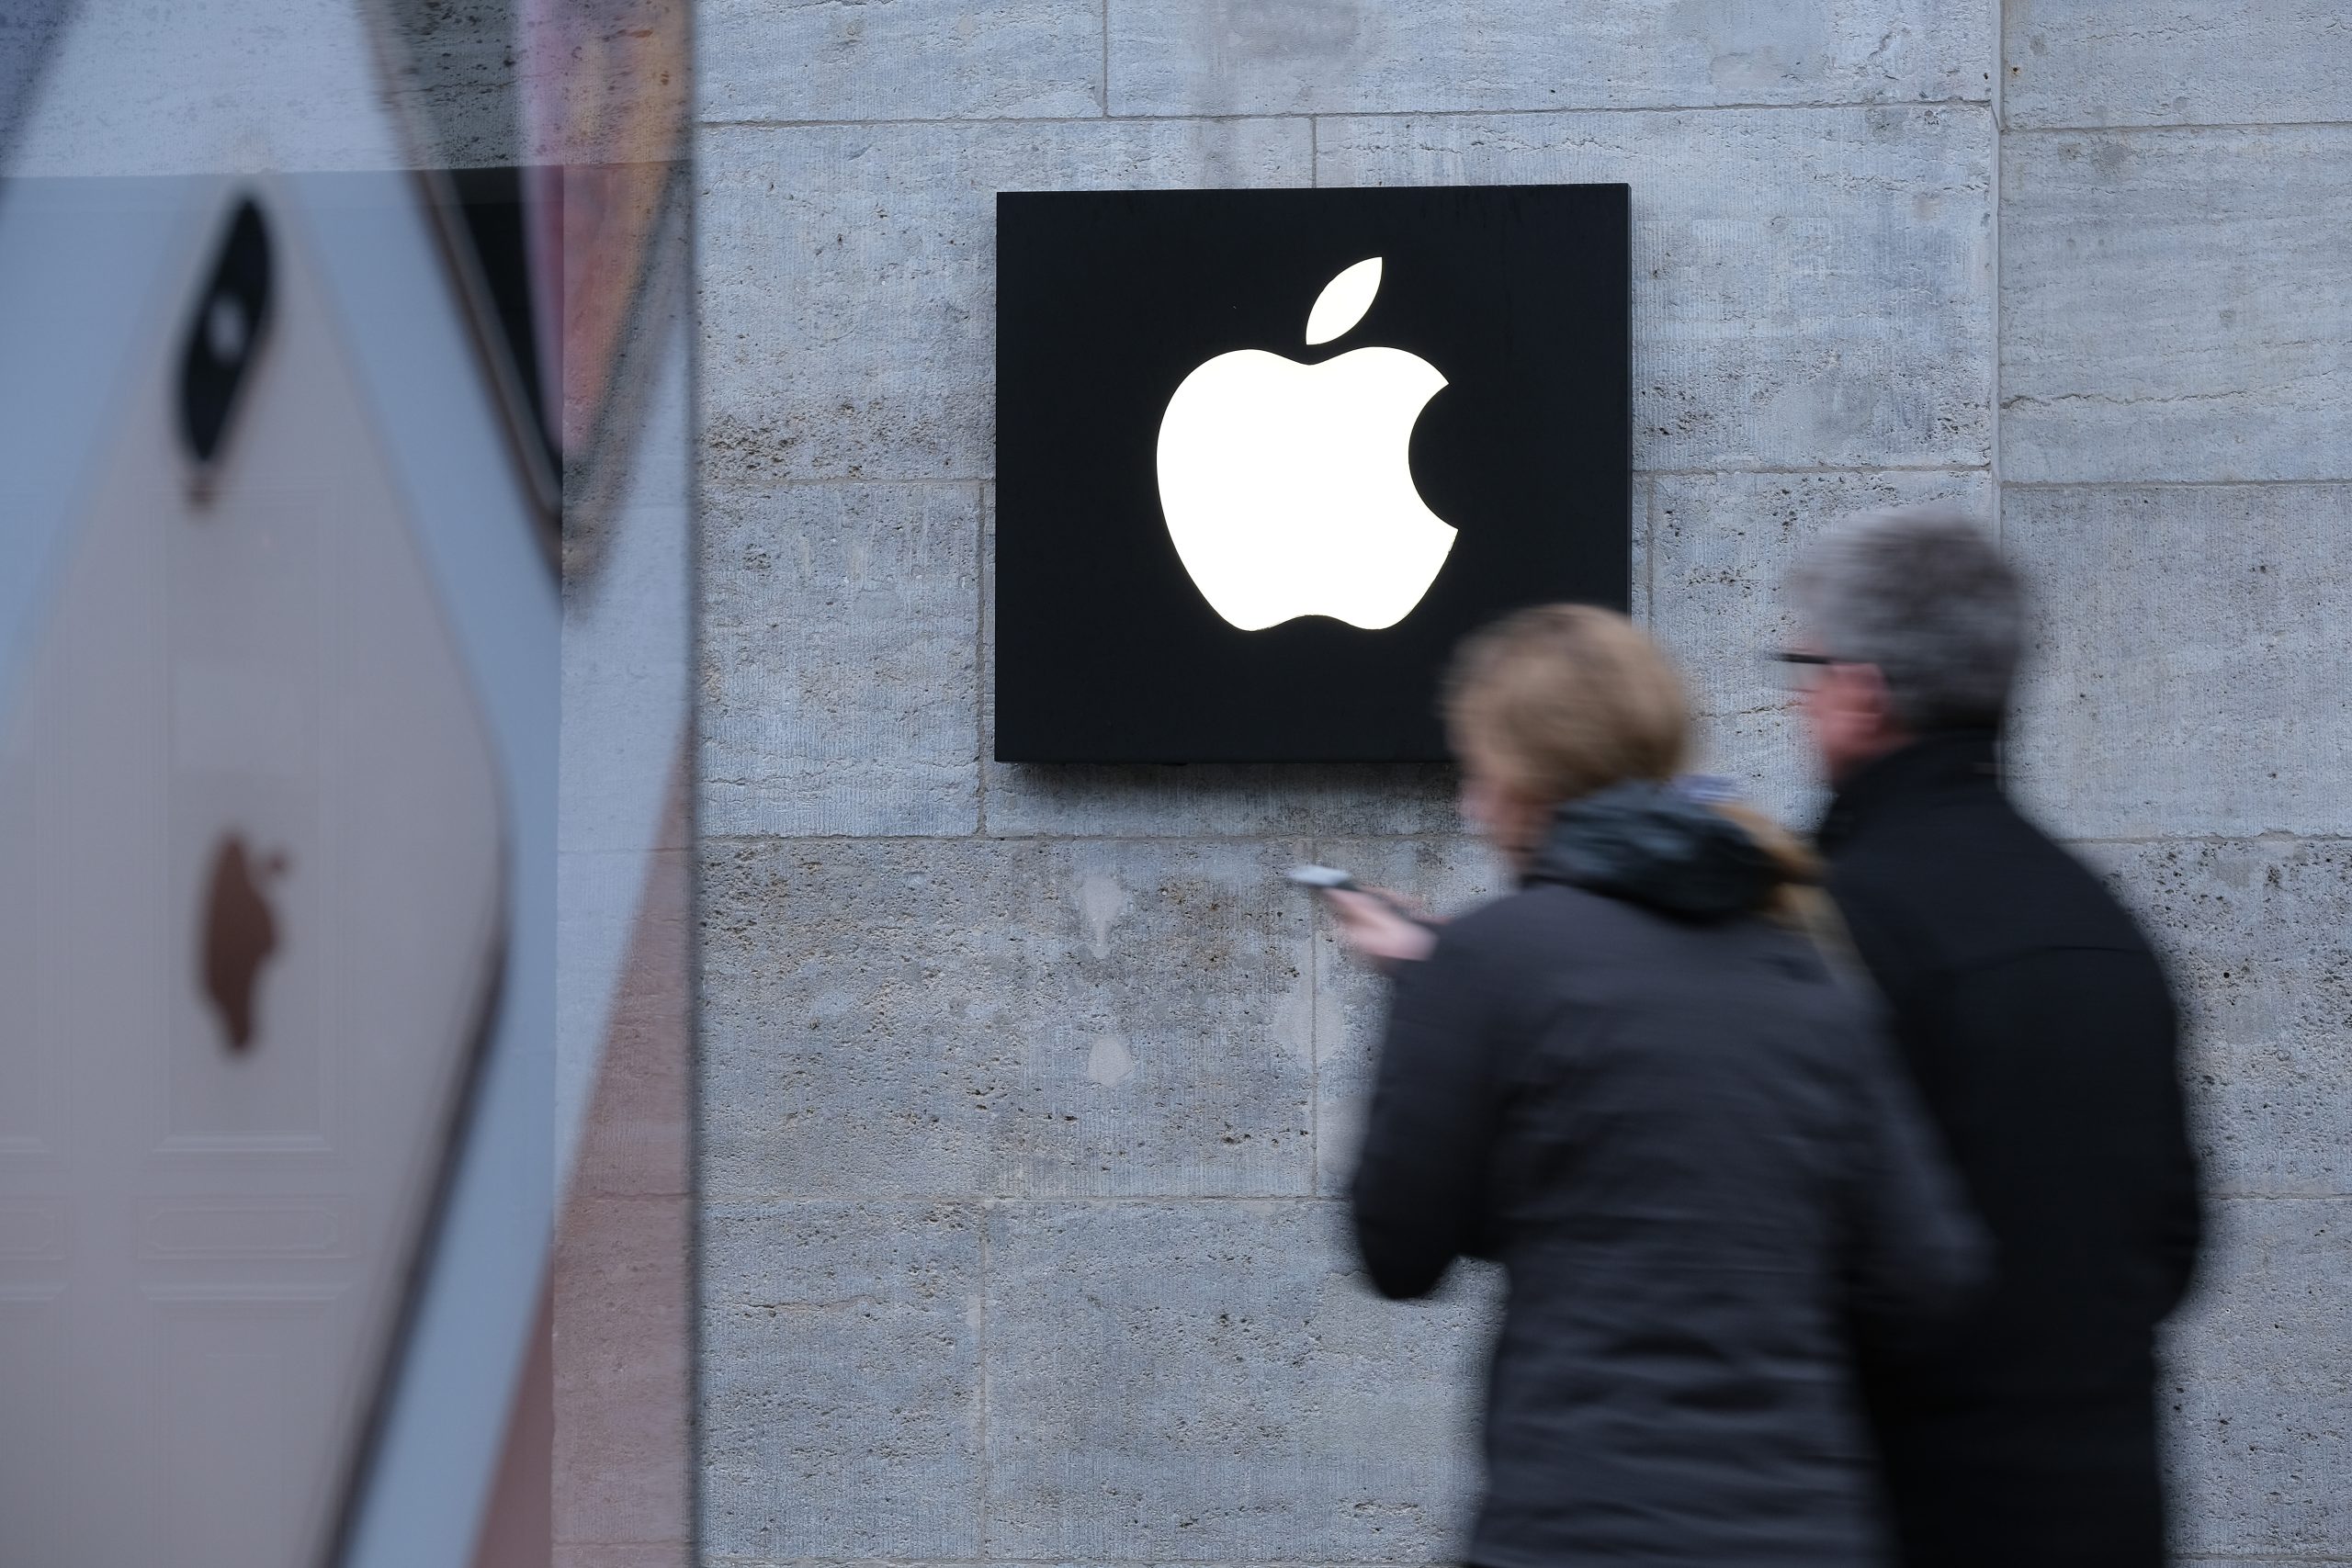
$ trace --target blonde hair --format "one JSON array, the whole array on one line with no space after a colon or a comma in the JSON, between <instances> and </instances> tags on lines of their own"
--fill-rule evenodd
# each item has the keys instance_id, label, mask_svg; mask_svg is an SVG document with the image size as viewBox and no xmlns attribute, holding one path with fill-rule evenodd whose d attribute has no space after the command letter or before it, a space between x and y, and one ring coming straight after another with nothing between
<instances>
[{"instance_id":1,"label":"blonde hair","mask_svg":"<svg viewBox=\"0 0 2352 1568\"><path fill-rule=\"evenodd\" d=\"M1546 816L1554 807L1631 780L1666 784L1681 769L1689 748L1689 707L1679 674L1662 650L1625 616L1593 605L1549 604L1517 611L1475 634L1461 645L1444 684L1442 708L1455 757L1475 764L1514 800ZM1784 884L1771 912L1812 920L1794 900L1796 886L1818 881L1816 859L1784 829L1759 811L1736 803L1711 803L1710 808L1736 824L1767 854ZM1505 844L1514 856L1532 852L1534 844Z\"/></svg>"}]
</instances>

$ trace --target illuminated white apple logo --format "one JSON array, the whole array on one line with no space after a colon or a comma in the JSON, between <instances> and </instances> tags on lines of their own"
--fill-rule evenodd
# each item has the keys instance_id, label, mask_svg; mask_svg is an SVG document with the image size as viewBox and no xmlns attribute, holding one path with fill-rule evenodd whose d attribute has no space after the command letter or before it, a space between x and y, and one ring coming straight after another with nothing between
<instances>
[{"instance_id":1,"label":"illuminated white apple logo","mask_svg":"<svg viewBox=\"0 0 2352 1568\"><path fill-rule=\"evenodd\" d=\"M1395 348L1367 346L1311 366L1256 349L1224 353L1190 372L1162 415L1156 462L1163 513L1180 558L1213 610L1237 628L1255 631L1301 615L1326 615L1366 630L1392 626L1421 600L1450 552L1457 531L1429 511L1415 488L1408 463L1410 434L1420 412L1447 379L1424 359ZM1335 340L1361 321L1380 287L1382 261L1375 256L1346 268L1325 288L1309 314L1305 340L1309 345Z\"/></svg>"}]
</instances>

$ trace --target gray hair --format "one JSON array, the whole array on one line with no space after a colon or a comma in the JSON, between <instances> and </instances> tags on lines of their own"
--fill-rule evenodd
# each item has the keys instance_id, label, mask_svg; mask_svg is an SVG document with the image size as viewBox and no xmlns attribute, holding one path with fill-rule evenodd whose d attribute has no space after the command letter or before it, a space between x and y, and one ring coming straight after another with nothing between
<instances>
[{"instance_id":1,"label":"gray hair","mask_svg":"<svg viewBox=\"0 0 2352 1568\"><path fill-rule=\"evenodd\" d=\"M1836 660L1874 666L1883 673L1897 721L1913 733L1997 725L2003 716L2023 641L2024 604L2019 581L1984 533L1968 515L1942 507L1913 507L1860 514L1838 523L1802 557L1789 581L1798 614L1824 653Z\"/></svg>"}]
</instances>

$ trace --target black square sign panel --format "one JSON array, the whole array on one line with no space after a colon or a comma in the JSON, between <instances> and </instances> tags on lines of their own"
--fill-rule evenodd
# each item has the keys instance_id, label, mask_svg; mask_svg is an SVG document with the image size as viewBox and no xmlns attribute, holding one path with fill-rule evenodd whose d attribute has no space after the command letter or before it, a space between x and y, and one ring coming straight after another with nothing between
<instances>
[{"instance_id":1,"label":"black square sign panel","mask_svg":"<svg viewBox=\"0 0 2352 1568\"><path fill-rule=\"evenodd\" d=\"M1006 761L1409 761L1444 757L1437 686L1463 636L1515 606L1566 599L1624 607L1629 567L1629 217L1624 185L1204 192L1001 193L999 197L996 758Z\"/></svg>"}]
</instances>

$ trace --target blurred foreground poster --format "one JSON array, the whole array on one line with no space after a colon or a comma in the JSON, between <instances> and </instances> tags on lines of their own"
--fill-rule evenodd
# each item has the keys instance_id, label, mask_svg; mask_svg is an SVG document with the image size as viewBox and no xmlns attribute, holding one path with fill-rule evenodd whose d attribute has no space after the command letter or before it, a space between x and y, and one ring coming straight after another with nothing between
<instances>
[{"instance_id":1,"label":"blurred foreground poster","mask_svg":"<svg viewBox=\"0 0 2352 1568\"><path fill-rule=\"evenodd\" d=\"M206 0L163 14L92 3L8 31L0 246L0 1562L52 1564L548 1564L584 1546L629 1546L637 1562L688 1561L687 560L683 14L632 5L474 17L490 77L453 85L429 68L454 56L439 12Z\"/></svg>"}]
</instances>

